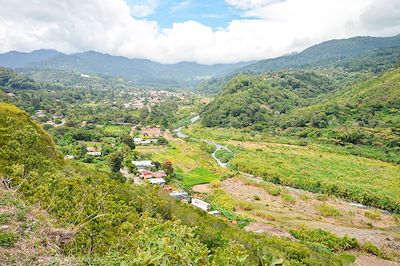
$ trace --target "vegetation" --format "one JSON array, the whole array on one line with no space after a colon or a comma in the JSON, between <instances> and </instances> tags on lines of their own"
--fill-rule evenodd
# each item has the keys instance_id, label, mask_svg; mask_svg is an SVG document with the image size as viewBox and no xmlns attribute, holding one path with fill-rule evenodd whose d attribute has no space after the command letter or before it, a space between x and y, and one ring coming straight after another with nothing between
<instances>
[{"instance_id":1,"label":"vegetation","mask_svg":"<svg viewBox=\"0 0 400 266\"><path fill-rule=\"evenodd\" d=\"M299 230L290 230L291 235L304 243L313 244L311 243L316 243L329 250L334 251L343 251L351 249L357 248L359 244L356 239L347 237L347 236L343 237L339 237L329 232L318 229L311 230L310 229L303 228ZM315 248L319 248L316 245Z\"/></svg>"},{"instance_id":2,"label":"vegetation","mask_svg":"<svg viewBox=\"0 0 400 266\"><path fill-rule=\"evenodd\" d=\"M215 156L223 163L228 163L234 156L234 154L232 152L225 149L220 149L216 151Z\"/></svg>"},{"instance_id":3,"label":"vegetation","mask_svg":"<svg viewBox=\"0 0 400 266\"><path fill-rule=\"evenodd\" d=\"M398 34L397 36L385 38L361 37L357 37L341 40L332 40L311 47L297 54L293 55L279 57L274 59L262 60L251 65L245 67L240 71L245 72L264 72L292 68L304 68L316 66L321 67L339 66L351 69L359 69L360 67L364 70L372 70L377 71L384 70L395 64L399 61L399 54L400 38Z\"/></svg>"},{"instance_id":4,"label":"vegetation","mask_svg":"<svg viewBox=\"0 0 400 266\"><path fill-rule=\"evenodd\" d=\"M167 261L173 264L212 264L216 262L241 261L248 265L255 265L261 262L269 264L276 259L281 259L288 264L302 263L340 265L342 260L333 254L316 252L303 245L285 240L245 232L218 219L196 210L190 206L178 203L153 187L136 186L111 179L109 175L100 171L94 172L77 164L58 160L54 155L54 145L41 128L31 121L24 112L11 105L1 104L0 122L2 146L0 174L7 178L9 187L18 189L24 199L48 209L59 225L71 228L74 236L71 242L65 246L64 251L79 256L86 257L86 261L105 264L115 260L121 263L156 264ZM11 157L9 154L22 152L29 149L27 156ZM11 134L16 131L21 134Z\"/></svg>"}]
</instances>

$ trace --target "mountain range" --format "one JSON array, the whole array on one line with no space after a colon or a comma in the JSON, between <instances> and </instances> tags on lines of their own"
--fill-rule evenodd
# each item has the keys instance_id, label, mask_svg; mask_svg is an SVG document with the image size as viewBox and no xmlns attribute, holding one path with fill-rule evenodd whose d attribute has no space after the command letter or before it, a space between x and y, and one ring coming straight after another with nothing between
<instances>
[{"instance_id":1,"label":"mountain range","mask_svg":"<svg viewBox=\"0 0 400 266\"><path fill-rule=\"evenodd\" d=\"M227 64L205 65L199 64L192 62L182 62L174 64L163 64L144 59L131 59L120 56L114 56L93 51L72 54L68 55L52 50L46 50L42 49L27 53L12 51L0 55L0 66L21 70L32 69L38 70L47 69L70 71L78 72L84 74L98 74L110 76L119 76L140 85L159 86L167 85L176 87L183 86L189 86L199 81L213 77L227 74L253 62L245 63Z\"/></svg>"},{"instance_id":2,"label":"mountain range","mask_svg":"<svg viewBox=\"0 0 400 266\"><path fill-rule=\"evenodd\" d=\"M182 62L174 64L163 64L144 59L130 59L125 57L106 54L93 51L71 54L66 54L53 50L41 49L28 53L13 51L0 54L0 66L11 68L19 71L46 70L50 69L76 72L83 74L96 74L121 77L138 85L156 87L182 87L193 86L211 78L218 78L239 73L257 73L294 68L340 66L348 64L358 58L358 68L363 67L365 57L378 57L384 60L397 60L397 56L393 56L393 51L388 49L396 49L396 55L400 54L400 35L392 37L357 37L346 39L328 41L312 46L299 53L255 62L243 62L232 64L203 65L193 62ZM379 66L374 59L374 67ZM386 54L381 54L386 48Z\"/></svg>"}]
</instances>

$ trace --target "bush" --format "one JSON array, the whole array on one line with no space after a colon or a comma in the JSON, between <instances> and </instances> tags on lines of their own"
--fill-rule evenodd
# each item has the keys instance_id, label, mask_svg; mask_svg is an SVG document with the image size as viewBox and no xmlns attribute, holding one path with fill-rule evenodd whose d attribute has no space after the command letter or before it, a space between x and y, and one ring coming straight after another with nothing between
<instances>
[{"instance_id":1,"label":"bush","mask_svg":"<svg viewBox=\"0 0 400 266\"><path fill-rule=\"evenodd\" d=\"M223 163L227 163L234 157L233 153L224 149L220 149L216 151L215 156Z\"/></svg>"},{"instance_id":2,"label":"bush","mask_svg":"<svg viewBox=\"0 0 400 266\"><path fill-rule=\"evenodd\" d=\"M11 232L1 232L0 230L0 247L13 247L18 238L16 234Z\"/></svg>"},{"instance_id":3,"label":"bush","mask_svg":"<svg viewBox=\"0 0 400 266\"><path fill-rule=\"evenodd\" d=\"M297 239L305 243L314 243L320 244L324 247L332 251L343 251L354 248L358 247L358 241L354 238L350 238L346 236L344 237L340 237L332 233L319 229L313 230L304 228L299 230L290 230L291 235Z\"/></svg>"},{"instance_id":4,"label":"bush","mask_svg":"<svg viewBox=\"0 0 400 266\"><path fill-rule=\"evenodd\" d=\"M370 242L366 242L362 245L362 249L366 252L375 255L379 257L383 257L384 254L383 253L379 248Z\"/></svg>"},{"instance_id":5,"label":"bush","mask_svg":"<svg viewBox=\"0 0 400 266\"><path fill-rule=\"evenodd\" d=\"M366 211L364 214L364 216L370 219L376 220L380 220L381 218L380 213L377 211Z\"/></svg>"},{"instance_id":6,"label":"bush","mask_svg":"<svg viewBox=\"0 0 400 266\"><path fill-rule=\"evenodd\" d=\"M288 193L285 193L281 195L282 200L287 203L294 204L295 204L296 201L294 197Z\"/></svg>"},{"instance_id":7,"label":"bush","mask_svg":"<svg viewBox=\"0 0 400 266\"><path fill-rule=\"evenodd\" d=\"M326 204L321 204L318 208L319 211L322 216L329 217L336 217L341 215L340 211L334 207Z\"/></svg>"}]
</instances>

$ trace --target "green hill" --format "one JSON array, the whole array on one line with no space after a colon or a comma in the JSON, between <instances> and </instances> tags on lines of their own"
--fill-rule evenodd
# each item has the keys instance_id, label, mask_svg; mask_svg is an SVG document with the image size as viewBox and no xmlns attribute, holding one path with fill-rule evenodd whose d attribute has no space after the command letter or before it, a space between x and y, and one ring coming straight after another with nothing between
<instances>
[{"instance_id":1,"label":"green hill","mask_svg":"<svg viewBox=\"0 0 400 266\"><path fill-rule=\"evenodd\" d=\"M385 62L385 65L394 65L400 60L400 35L392 37L356 37L347 39L327 41L308 48L300 53L292 55L284 56L272 59L262 60L248 66L244 67L237 72L253 72L257 73L269 71L273 71L292 68L319 67L330 67L335 66L350 67L354 67L379 71L382 63ZM364 65L359 61L363 61Z\"/></svg>"},{"instance_id":2,"label":"green hill","mask_svg":"<svg viewBox=\"0 0 400 266\"><path fill-rule=\"evenodd\" d=\"M223 127L248 128L259 131L267 131L273 134L312 139L338 145L357 145L380 148L372 152L363 153L371 157L393 162L400 163L400 118L398 114L400 109L400 67L379 76L361 75L354 73L331 71L330 75L323 72L307 71L302 70L256 75L240 75L229 81L219 95L203 109L201 116L203 126L210 127Z\"/></svg>"},{"instance_id":3,"label":"green hill","mask_svg":"<svg viewBox=\"0 0 400 266\"><path fill-rule=\"evenodd\" d=\"M29 118L28 114L11 104L0 103L0 146L2 147L0 150L0 173L11 175L18 165L24 176L31 170L43 167L49 160L56 160L56 153L53 141L49 135L38 125Z\"/></svg>"},{"instance_id":4,"label":"green hill","mask_svg":"<svg viewBox=\"0 0 400 266\"><path fill-rule=\"evenodd\" d=\"M21 110L12 105L0 103L0 175L7 186L18 192L20 197L30 205L35 204L48 211L57 228L67 228L60 235L68 235L57 248L60 252L73 257L77 264L98 265L122 264L135 265L234 265L243 264L248 265L271 264L275 262L281 262L287 265L309 264L314 265L344 265L344 260L349 260L348 256L339 256L327 250L317 250L304 244L265 235L249 233L216 217L211 216L186 204L176 202L161 190L146 185L138 186L112 179L109 174L87 168L77 163L69 163L57 158L52 139ZM0 236L8 239L2 239L0 251L18 252L14 245L25 239L23 232L2 230ZM39 263L36 258L32 258L32 262ZM2 247L5 240L8 246ZM9 256L17 256L17 252Z\"/></svg>"},{"instance_id":5,"label":"green hill","mask_svg":"<svg viewBox=\"0 0 400 266\"><path fill-rule=\"evenodd\" d=\"M243 127L259 125L270 125L275 117L280 116L285 113L294 108L305 106L311 104L319 96L338 89L342 86L363 78L366 75L355 73L347 73L340 70L331 69L325 70L308 70L286 71L256 75L239 75L230 80L224 87L218 96L202 111L202 122L204 126L211 127Z\"/></svg>"}]
</instances>

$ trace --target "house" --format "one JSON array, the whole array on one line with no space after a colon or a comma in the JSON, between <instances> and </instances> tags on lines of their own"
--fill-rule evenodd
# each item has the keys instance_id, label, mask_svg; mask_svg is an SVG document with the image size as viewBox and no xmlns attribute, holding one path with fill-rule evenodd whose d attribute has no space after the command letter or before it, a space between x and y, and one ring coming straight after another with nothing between
<instances>
[{"instance_id":1,"label":"house","mask_svg":"<svg viewBox=\"0 0 400 266\"><path fill-rule=\"evenodd\" d=\"M217 216L221 213L219 211L215 210L213 211L209 211L208 214L215 216Z\"/></svg>"},{"instance_id":2,"label":"house","mask_svg":"<svg viewBox=\"0 0 400 266\"><path fill-rule=\"evenodd\" d=\"M148 179L149 183L153 185L158 185L162 186L166 183L165 179L161 178L150 178L152 179Z\"/></svg>"},{"instance_id":3,"label":"house","mask_svg":"<svg viewBox=\"0 0 400 266\"><path fill-rule=\"evenodd\" d=\"M147 139L139 138L135 138L133 139L135 144L140 145L148 145L146 144L156 143L157 141L157 139Z\"/></svg>"},{"instance_id":4,"label":"house","mask_svg":"<svg viewBox=\"0 0 400 266\"><path fill-rule=\"evenodd\" d=\"M154 178L163 178L167 176L167 174L163 171L156 171L158 172L153 172L152 174Z\"/></svg>"},{"instance_id":5,"label":"house","mask_svg":"<svg viewBox=\"0 0 400 266\"><path fill-rule=\"evenodd\" d=\"M87 152L86 154L88 155L95 156L101 156L101 152L98 151L96 147L88 147L86 148Z\"/></svg>"},{"instance_id":6,"label":"house","mask_svg":"<svg viewBox=\"0 0 400 266\"><path fill-rule=\"evenodd\" d=\"M98 151L96 147L87 147L86 150L88 152L97 152Z\"/></svg>"},{"instance_id":7,"label":"house","mask_svg":"<svg viewBox=\"0 0 400 266\"><path fill-rule=\"evenodd\" d=\"M143 138L144 137L158 138L162 136L161 128L155 127L151 128L147 128L143 130L142 131Z\"/></svg>"},{"instance_id":8,"label":"house","mask_svg":"<svg viewBox=\"0 0 400 266\"><path fill-rule=\"evenodd\" d=\"M94 157L101 156L101 152L97 152L99 151L95 152L87 152L87 155L96 156Z\"/></svg>"},{"instance_id":9,"label":"house","mask_svg":"<svg viewBox=\"0 0 400 266\"><path fill-rule=\"evenodd\" d=\"M167 176L164 171L152 172L145 169L140 169L139 172L139 177L143 179L158 178L163 178Z\"/></svg>"},{"instance_id":10,"label":"house","mask_svg":"<svg viewBox=\"0 0 400 266\"><path fill-rule=\"evenodd\" d=\"M144 169L140 169L139 172L139 177L143 179L148 179L153 178L153 176L152 172Z\"/></svg>"},{"instance_id":11,"label":"house","mask_svg":"<svg viewBox=\"0 0 400 266\"><path fill-rule=\"evenodd\" d=\"M138 169L145 169L150 168L155 166L151 163L153 162L149 160L145 160L143 161L132 161L132 162L136 167Z\"/></svg>"},{"instance_id":12,"label":"house","mask_svg":"<svg viewBox=\"0 0 400 266\"><path fill-rule=\"evenodd\" d=\"M36 117L40 118L45 116L45 114L43 110L37 110L36 115Z\"/></svg>"},{"instance_id":13,"label":"house","mask_svg":"<svg viewBox=\"0 0 400 266\"><path fill-rule=\"evenodd\" d=\"M206 202L196 198L193 198L191 202L191 204L195 206L196 207L208 212L209 211L211 206L210 205L210 204Z\"/></svg>"},{"instance_id":14,"label":"house","mask_svg":"<svg viewBox=\"0 0 400 266\"><path fill-rule=\"evenodd\" d=\"M189 197L188 193L184 192L172 191L174 192L172 192L169 194L170 196L175 198L178 199L183 199Z\"/></svg>"}]
</instances>

